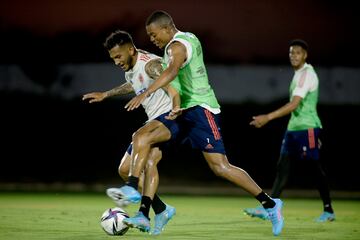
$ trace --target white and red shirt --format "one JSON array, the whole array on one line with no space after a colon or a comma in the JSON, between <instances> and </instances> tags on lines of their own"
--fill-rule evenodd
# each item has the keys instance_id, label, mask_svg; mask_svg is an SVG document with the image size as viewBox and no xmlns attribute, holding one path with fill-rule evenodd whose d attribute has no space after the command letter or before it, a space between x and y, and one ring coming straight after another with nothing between
<instances>
[{"instance_id":1,"label":"white and red shirt","mask_svg":"<svg viewBox=\"0 0 360 240\"><path fill-rule=\"evenodd\" d=\"M155 80L149 77L146 72L145 69L146 64L151 60L156 59L161 59L158 56L142 50L138 50L138 54L136 63L133 68L125 72L125 77L126 81L130 83L135 91L136 95L143 93ZM143 106L148 117L148 121L152 120L164 113L171 111L172 107L172 103L171 99L168 95L164 90L160 88L143 101L142 106Z\"/></svg>"}]
</instances>

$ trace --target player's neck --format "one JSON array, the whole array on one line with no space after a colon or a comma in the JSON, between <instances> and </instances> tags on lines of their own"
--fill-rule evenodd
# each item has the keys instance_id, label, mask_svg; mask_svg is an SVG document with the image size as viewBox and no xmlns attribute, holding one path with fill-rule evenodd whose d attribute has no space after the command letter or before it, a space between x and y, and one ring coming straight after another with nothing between
<instances>
[{"instance_id":1,"label":"player's neck","mask_svg":"<svg viewBox=\"0 0 360 240\"><path fill-rule=\"evenodd\" d=\"M174 37L176 33L181 32L175 28L172 28L170 32L170 35L172 39Z\"/></svg>"},{"instance_id":2,"label":"player's neck","mask_svg":"<svg viewBox=\"0 0 360 240\"><path fill-rule=\"evenodd\" d=\"M294 71L297 71L303 68L305 64L305 62L301 64L300 64L297 66L293 66Z\"/></svg>"},{"instance_id":3,"label":"player's neck","mask_svg":"<svg viewBox=\"0 0 360 240\"><path fill-rule=\"evenodd\" d=\"M134 68L135 64L136 65L138 57L139 52L136 50L135 49L135 53L132 59L132 64L131 62L132 66L131 69Z\"/></svg>"}]
</instances>

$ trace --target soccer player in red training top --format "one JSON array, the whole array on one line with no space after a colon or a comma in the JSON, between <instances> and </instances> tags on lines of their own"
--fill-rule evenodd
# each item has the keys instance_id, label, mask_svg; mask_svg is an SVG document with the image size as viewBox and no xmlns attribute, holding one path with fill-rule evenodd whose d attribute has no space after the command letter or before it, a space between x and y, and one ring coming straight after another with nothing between
<instances>
[{"instance_id":1,"label":"soccer player in red training top","mask_svg":"<svg viewBox=\"0 0 360 240\"><path fill-rule=\"evenodd\" d=\"M210 168L216 175L226 179L241 187L255 197L262 205L267 212L272 223L272 230L275 237L281 233L284 223L282 212L283 202L279 199L272 199L264 192L244 170L235 166L230 164L227 158L220 130L218 123L220 111L220 107L215 96L214 92L209 83L206 68L203 61L203 56L201 44L197 37L191 33L178 31L170 15L162 11L156 11L149 16L146 22L146 31L152 42L161 49L164 49L164 55L163 59L166 66L160 77L141 94L135 97L124 106L130 111L136 108L151 94L158 89L171 83L172 86L178 90L181 98L181 102L182 114L175 120L179 123L181 132L186 135L193 147L201 150ZM145 161L132 164L133 172L132 178L137 178L145 165Z\"/></svg>"},{"instance_id":2,"label":"soccer player in red training top","mask_svg":"<svg viewBox=\"0 0 360 240\"><path fill-rule=\"evenodd\" d=\"M335 221L335 215L331 203L330 192L328 186L326 177L319 159L319 152L321 143L319 138L322 127L322 125L316 109L318 99L319 81L316 73L313 67L306 62L308 54L308 45L304 40L298 39L291 41L289 54L290 62L295 72L290 85L290 100L288 103L276 110L267 114L255 116L250 124L258 128L262 127L272 120L291 114L281 147L279 160L277 166L277 175L272 190L271 197L279 197L287 181L289 174L291 161L298 160L307 165L310 174L315 181L323 203L323 212L320 217L315 220L318 222ZM248 215L265 219L269 218L267 213L261 208L249 208L244 210Z\"/></svg>"},{"instance_id":3,"label":"soccer player in red training top","mask_svg":"<svg viewBox=\"0 0 360 240\"><path fill-rule=\"evenodd\" d=\"M90 99L90 103L95 102L99 102L108 97L133 93L139 94L158 77L162 70L161 62L161 58L155 55L136 48L129 33L118 30L109 35L104 44L115 64L121 67L125 72L126 83L108 91L102 92L94 92L83 95L83 100ZM171 86L167 86L165 92L163 88L155 92L142 104L148 117L148 119L144 126L137 130L133 136L133 141L129 146L122 159L119 168L119 175L126 181L128 181L132 150L141 147L140 139L146 138L149 134L148 132L152 132L153 136L148 136L159 142L169 140L177 134L178 128L176 122L170 119L173 117L168 117L170 111L179 107L180 98L177 92ZM139 184L143 189L143 197L139 195L137 201L142 201L143 206L139 212L148 219L150 204L155 212L155 227L152 234L160 234L163 228L175 213L175 208L162 202L156 193L159 180L158 173L156 165L160 160L162 156L161 150L157 147L152 146L149 150L149 160L145 170L145 176L144 181ZM108 188L107 193L115 202L118 206L122 207L132 202L133 199L123 199L118 192L119 188ZM143 230L150 231L150 222L146 222Z\"/></svg>"}]
</instances>

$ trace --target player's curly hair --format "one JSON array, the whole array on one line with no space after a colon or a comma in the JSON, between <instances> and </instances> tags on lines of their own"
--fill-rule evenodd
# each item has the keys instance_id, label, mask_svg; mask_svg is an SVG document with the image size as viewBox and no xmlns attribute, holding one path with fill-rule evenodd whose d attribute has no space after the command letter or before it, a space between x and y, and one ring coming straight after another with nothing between
<instances>
[{"instance_id":1,"label":"player's curly hair","mask_svg":"<svg viewBox=\"0 0 360 240\"><path fill-rule=\"evenodd\" d=\"M304 50L308 51L308 47L309 49L307 42L301 39L294 39L290 41L289 47L294 46L299 46L303 48Z\"/></svg>"},{"instance_id":2,"label":"player's curly hair","mask_svg":"<svg viewBox=\"0 0 360 240\"><path fill-rule=\"evenodd\" d=\"M130 44L134 45L133 40L131 36L128 32L120 30L115 30L117 31L112 32L106 39L103 45L108 50L110 50L117 45L122 46L122 45L130 43Z\"/></svg>"}]
</instances>

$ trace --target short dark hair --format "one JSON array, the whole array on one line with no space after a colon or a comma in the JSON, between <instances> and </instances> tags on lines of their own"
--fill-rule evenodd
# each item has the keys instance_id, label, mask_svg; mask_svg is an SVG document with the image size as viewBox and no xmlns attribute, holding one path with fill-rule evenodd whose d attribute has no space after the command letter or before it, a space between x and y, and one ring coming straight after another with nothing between
<instances>
[{"instance_id":1,"label":"short dark hair","mask_svg":"<svg viewBox=\"0 0 360 240\"><path fill-rule=\"evenodd\" d=\"M117 31L112 32L106 39L103 45L108 50L110 50L117 45L121 46L128 43L134 45L133 40L131 36L128 32L120 30L115 30Z\"/></svg>"},{"instance_id":2,"label":"short dark hair","mask_svg":"<svg viewBox=\"0 0 360 240\"><path fill-rule=\"evenodd\" d=\"M299 46L303 48L304 50L308 51L308 46L307 42L301 39L294 39L290 41L289 47L294 46Z\"/></svg>"},{"instance_id":3,"label":"short dark hair","mask_svg":"<svg viewBox=\"0 0 360 240\"><path fill-rule=\"evenodd\" d=\"M162 25L174 25L173 19L172 18L167 12L159 10L156 10L158 11L154 11L147 19L146 22L146 26L147 26L155 22L158 23L159 23Z\"/></svg>"}]
</instances>

